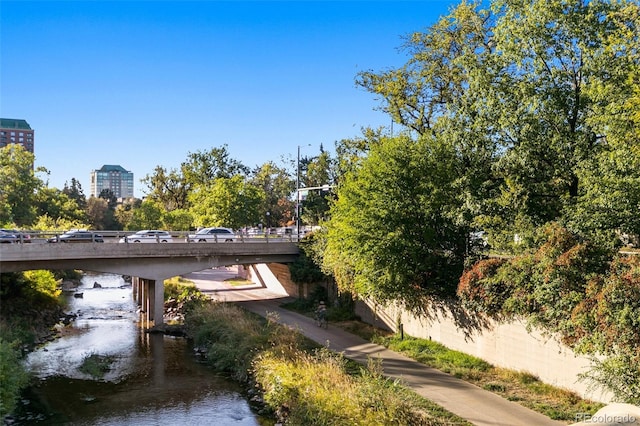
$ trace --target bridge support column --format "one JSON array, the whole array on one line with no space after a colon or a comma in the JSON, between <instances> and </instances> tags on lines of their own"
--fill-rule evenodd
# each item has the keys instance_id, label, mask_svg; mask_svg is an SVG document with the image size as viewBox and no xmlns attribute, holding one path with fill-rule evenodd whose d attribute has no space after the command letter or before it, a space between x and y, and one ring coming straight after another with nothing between
<instances>
[{"instance_id":1,"label":"bridge support column","mask_svg":"<svg viewBox=\"0 0 640 426\"><path fill-rule=\"evenodd\" d=\"M154 285L154 291L155 297L153 303L154 303L153 316L154 325L157 326L164 324L164 279L157 279L153 281Z\"/></svg>"},{"instance_id":2,"label":"bridge support column","mask_svg":"<svg viewBox=\"0 0 640 426\"><path fill-rule=\"evenodd\" d=\"M139 304L140 297L139 296L139 278L134 276L132 278L131 276L132 290L132 294L133 300Z\"/></svg>"},{"instance_id":3,"label":"bridge support column","mask_svg":"<svg viewBox=\"0 0 640 426\"><path fill-rule=\"evenodd\" d=\"M155 297L155 280L145 279L146 286L147 290L147 294L145 302L146 306L146 313L147 311L146 319L149 323L154 317L154 313L155 305L154 301Z\"/></svg>"},{"instance_id":4,"label":"bridge support column","mask_svg":"<svg viewBox=\"0 0 640 426\"><path fill-rule=\"evenodd\" d=\"M164 323L164 279L160 278L155 280L151 279L136 277L132 277L133 297L144 316L143 318L145 322L149 322L153 321L155 326L160 325Z\"/></svg>"}]
</instances>

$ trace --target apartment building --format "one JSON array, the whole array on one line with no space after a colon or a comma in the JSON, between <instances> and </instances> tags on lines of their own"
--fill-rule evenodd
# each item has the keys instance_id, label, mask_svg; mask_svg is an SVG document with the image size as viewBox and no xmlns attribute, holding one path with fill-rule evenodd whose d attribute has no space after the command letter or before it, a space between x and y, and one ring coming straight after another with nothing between
<instances>
[{"instance_id":1,"label":"apartment building","mask_svg":"<svg viewBox=\"0 0 640 426\"><path fill-rule=\"evenodd\" d=\"M10 144L18 144L23 146L29 152L34 153L34 131L27 122L26 120L20 119L12 119L0 118L0 148L5 147Z\"/></svg>"},{"instance_id":2,"label":"apartment building","mask_svg":"<svg viewBox=\"0 0 640 426\"><path fill-rule=\"evenodd\" d=\"M111 190L115 197L119 199L129 198L134 196L134 174L119 165L104 165L99 169L91 171L90 178L90 196L98 197L103 190L107 189Z\"/></svg>"}]
</instances>

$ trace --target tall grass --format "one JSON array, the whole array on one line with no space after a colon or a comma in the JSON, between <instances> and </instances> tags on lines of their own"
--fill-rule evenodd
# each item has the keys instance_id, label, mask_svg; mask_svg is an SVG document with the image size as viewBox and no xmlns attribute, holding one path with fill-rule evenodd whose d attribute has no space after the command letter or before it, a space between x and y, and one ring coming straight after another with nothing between
<instances>
[{"instance_id":1,"label":"tall grass","mask_svg":"<svg viewBox=\"0 0 640 426\"><path fill-rule=\"evenodd\" d=\"M179 277L173 277L164 281L164 299L165 301L173 298L179 302L182 302L194 299L206 300L208 298L202 294L192 281L186 279L178 276Z\"/></svg>"},{"instance_id":2,"label":"tall grass","mask_svg":"<svg viewBox=\"0 0 640 426\"><path fill-rule=\"evenodd\" d=\"M217 302L212 302L195 307L185 315L185 327L188 335L193 338L194 342L197 346L206 350L208 362L216 369L228 372L236 379L243 381L247 380L253 358L258 351L262 350L268 346L269 340L273 338L270 334L268 325L250 317L247 313L234 305Z\"/></svg>"},{"instance_id":3,"label":"tall grass","mask_svg":"<svg viewBox=\"0 0 640 426\"><path fill-rule=\"evenodd\" d=\"M320 349L314 353L298 352L295 357L283 357L271 350L260 355L254 364L256 381L263 388L265 401L272 407L277 407L286 418L288 424L303 425L346 425L363 426L468 424L464 421L423 399L398 383L384 378L375 364L360 369L360 374L354 375L347 374L344 359L339 355L331 353L326 349Z\"/></svg>"},{"instance_id":4,"label":"tall grass","mask_svg":"<svg viewBox=\"0 0 640 426\"><path fill-rule=\"evenodd\" d=\"M374 364L356 369L347 366L347 362L344 358L316 345L312 348L308 341L300 334L274 321L273 314L269 314L266 321L231 304L215 302L194 308L185 318L185 327L196 344L206 350L208 362L217 369L226 371L239 380L252 380L263 393L264 403L280 420L293 425L424 425L467 424L464 420L425 400L399 384L382 377L379 366Z\"/></svg>"}]
</instances>

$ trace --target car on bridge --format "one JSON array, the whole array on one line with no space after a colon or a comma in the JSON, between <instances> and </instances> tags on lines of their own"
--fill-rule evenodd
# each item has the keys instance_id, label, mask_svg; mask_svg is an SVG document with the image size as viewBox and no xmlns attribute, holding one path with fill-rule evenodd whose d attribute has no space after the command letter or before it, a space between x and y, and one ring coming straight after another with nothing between
<instances>
[{"instance_id":1,"label":"car on bridge","mask_svg":"<svg viewBox=\"0 0 640 426\"><path fill-rule=\"evenodd\" d=\"M9 244L18 242L17 238L14 234L3 231L0 230L0 243L5 244Z\"/></svg>"},{"instance_id":2,"label":"car on bridge","mask_svg":"<svg viewBox=\"0 0 640 426\"><path fill-rule=\"evenodd\" d=\"M189 234L187 237L187 242L234 242L237 238L235 234L232 229L228 228L220 227L209 227L198 230L195 234Z\"/></svg>"},{"instance_id":3,"label":"car on bridge","mask_svg":"<svg viewBox=\"0 0 640 426\"><path fill-rule=\"evenodd\" d=\"M31 238L30 234L27 233L19 230L13 229L0 229L0 232L7 234L11 234L15 236L16 238L16 242L29 243L31 242Z\"/></svg>"},{"instance_id":4,"label":"car on bridge","mask_svg":"<svg viewBox=\"0 0 640 426\"><path fill-rule=\"evenodd\" d=\"M82 230L72 230L48 239L47 242L52 243L104 243L103 236L94 232L90 231Z\"/></svg>"},{"instance_id":5,"label":"car on bridge","mask_svg":"<svg viewBox=\"0 0 640 426\"><path fill-rule=\"evenodd\" d=\"M132 234L124 237L119 240L120 243L168 243L173 242L173 238L168 231L160 230L143 230L135 232L134 234Z\"/></svg>"}]
</instances>

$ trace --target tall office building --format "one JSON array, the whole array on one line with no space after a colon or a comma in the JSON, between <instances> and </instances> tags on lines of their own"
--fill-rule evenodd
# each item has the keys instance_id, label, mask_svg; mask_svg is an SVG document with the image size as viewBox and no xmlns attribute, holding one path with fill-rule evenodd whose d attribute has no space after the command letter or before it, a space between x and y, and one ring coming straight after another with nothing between
<instances>
[{"instance_id":1,"label":"tall office building","mask_svg":"<svg viewBox=\"0 0 640 426\"><path fill-rule=\"evenodd\" d=\"M5 147L10 144L20 144L29 152L34 153L34 131L26 121L21 119L10 119L0 118L0 148Z\"/></svg>"},{"instance_id":2,"label":"tall office building","mask_svg":"<svg viewBox=\"0 0 640 426\"><path fill-rule=\"evenodd\" d=\"M103 189L110 189L116 198L129 198L134 196L133 173L118 165L103 165L100 169L91 171L91 181L90 196L98 197Z\"/></svg>"}]
</instances>

